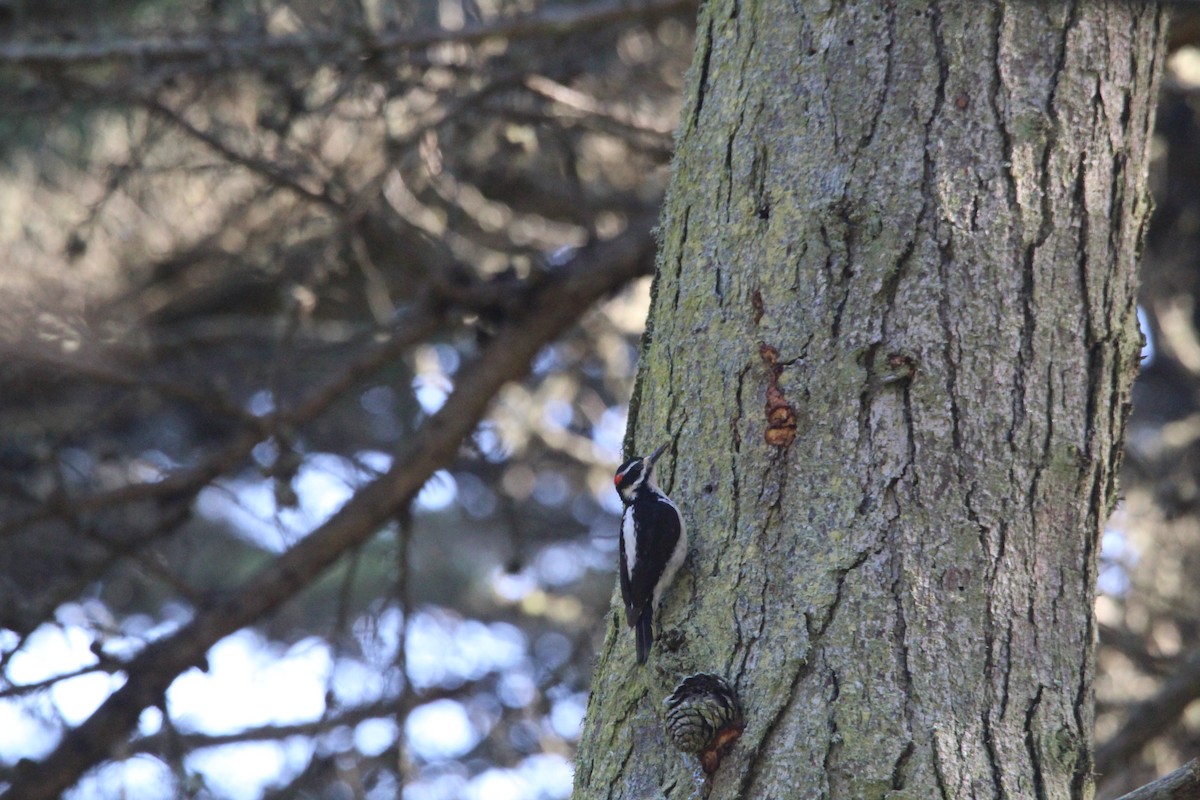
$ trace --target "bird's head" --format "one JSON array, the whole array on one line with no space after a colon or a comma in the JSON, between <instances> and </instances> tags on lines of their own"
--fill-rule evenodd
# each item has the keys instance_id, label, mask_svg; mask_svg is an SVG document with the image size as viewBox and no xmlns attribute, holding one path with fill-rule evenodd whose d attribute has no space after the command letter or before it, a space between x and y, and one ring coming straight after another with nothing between
<instances>
[{"instance_id":1,"label":"bird's head","mask_svg":"<svg viewBox=\"0 0 1200 800\"><path fill-rule=\"evenodd\" d=\"M647 456L631 458L623 463L616 472L614 478L614 484L623 501L627 503L631 502L640 488L652 482L652 473L655 463L668 446L664 444Z\"/></svg>"}]
</instances>

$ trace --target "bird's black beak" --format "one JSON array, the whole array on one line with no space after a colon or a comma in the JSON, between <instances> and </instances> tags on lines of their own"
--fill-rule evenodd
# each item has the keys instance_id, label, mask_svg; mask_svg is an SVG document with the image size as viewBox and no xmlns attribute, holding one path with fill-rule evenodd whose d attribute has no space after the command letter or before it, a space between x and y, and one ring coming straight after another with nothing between
<instances>
[{"instance_id":1,"label":"bird's black beak","mask_svg":"<svg viewBox=\"0 0 1200 800\"><path fill-rule=\"evenodd\" d=\"M664 453L667 448L668 444L663 444L644 459L648 469L653 467L658 458Z\"/></svg>"}]
</instances>

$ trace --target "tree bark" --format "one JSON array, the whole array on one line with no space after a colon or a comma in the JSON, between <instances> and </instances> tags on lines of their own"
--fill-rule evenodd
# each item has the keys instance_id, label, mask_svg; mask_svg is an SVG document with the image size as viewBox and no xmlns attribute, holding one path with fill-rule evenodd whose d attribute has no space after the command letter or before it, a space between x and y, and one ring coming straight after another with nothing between
<instances>
[{"instance_id":1,"label":"tree bark","mask_svg":"<svg viewBox=\"0 0 1200 800\"><path fill-rule=\"evenodd\" d=\"M1141 342L1135 314L1135 270L1148 212L1145 175L1167 13L1142 2L818 3L712 0L702 8L672 184L664 214L659 272L629 429L639 451L671 441L659 473L690 525L692 551L660 614L660 633L647 667L634 670L633 638L615 610L596 673L577 764L575 798L693 797L704 778L695 760L672 750L662 731L662 702L679 679L694 672L715 672L735 683L745 707L746 731L708 783L711 798L1089 798L1092 794L1093 612L1098 536L1115 500L1120 441Z\"/></svg>"}]
</instances>

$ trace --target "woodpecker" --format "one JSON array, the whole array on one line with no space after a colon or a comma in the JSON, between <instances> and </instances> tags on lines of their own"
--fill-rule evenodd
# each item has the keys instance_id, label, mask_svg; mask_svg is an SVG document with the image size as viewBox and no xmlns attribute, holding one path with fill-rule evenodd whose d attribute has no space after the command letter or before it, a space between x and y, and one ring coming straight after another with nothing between
<instances>
[{"instance_id":1,"label":"woodpecker","mask_svg":"<svg viewBox=\"0 0 1200 800\"><path fill-rule=\"evenodd\" d=\"M662 593L669 587L686 556L687 540L684 521L678 508L655 483L653 473L654 464L666 449L664 444L648 456L632 458L621 465L615 474L614 483L624 506L621 524L619 577L627 624L636 630L637 664L645 664L652 644L654 618Z\"/></svg>"}]
</instances>

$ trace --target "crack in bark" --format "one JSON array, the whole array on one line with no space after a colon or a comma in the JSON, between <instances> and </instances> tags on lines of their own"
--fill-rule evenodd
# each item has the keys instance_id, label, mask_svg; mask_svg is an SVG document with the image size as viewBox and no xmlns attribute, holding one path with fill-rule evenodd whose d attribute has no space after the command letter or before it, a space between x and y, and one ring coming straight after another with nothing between
<instances>
[{"instance_id":1,"label":"crack in bark","mask_svg":"<svg viewBox=\"0 0 1200 800\"><path fill-rule=\"evenodd\" d=\"M916 449L916 424L913 410L911 385L906 384L903 389L902 397L905 428L907 435L906 462L895 477L891 481L885 491L885 502L889 499L894 499L898 510L899 501L896 497L896 488L902 479L911 472L910 486L913 494L919 498L919 476L916 471L917 454Z\"/></svg>"},{"instance_id":2,"label":"crack in bark","mask_svg":"<svg viewBox=\"0 0 1200 800\"><path fill-rule=\"evenodd\" d=\"M1026 377L1025 373L1027 366L1034 358L1033 340L1036 326L1035 304L1034 299L1035 249L1033 245L1025 246L1021 261L1021 285L1015 302L1022 308L1022 319L1019 335L1019 343L1012 383L1012 418L1006 439L1013 451L1020 450L1020 444L1017 440L1017 430L1024 425L1026 412Z\"/></svg>"},{"instance_id":3,"label":"crack in bark","mask_svg":"<svg viewBox=\"0 0 1200 800\"><path fill-rule=\"evenodd\" d=\"M940 226L935 218L931 232L938 250L938 271L942 290L937 302L937 315L944 333L943 360L951 426L951 437L955 452L961 455L964 450L957 388L958 384L957 365L959 361L957 338L952 321L954 304L950 298L949 284L954 260L954 247L949 236L942 240ZM934 191L934 159L931 151L935 145L934 123L940 116L945 100L949 69L942 29L942 15L940 2L930 4L931 30L939 71L939 79L930 116L925 123L925 138L923 150L922 207L917 221L919 230L922 222L928 215L928 209L935 204Z\"/></svg>"},{"instance_id":4,"label":"crack in bark","mask_svg":"<svg viewBox=\"0 0 1200 800\"><path fill-rule=\"evenodd\" d=\"M830 670L829 674L832 686L832 692L828 705L828 734L825 753L823 759L822 766L827 786L831 783L830 776L836 753L842 749L842 740L838 730L836 719L836 702L840 694L840 684L836 670Z\"/></svg>"},{"instance_id":5,"label":"crack in bark","mask_svg":"<svg viewBox=\"0 0 1200 800\"><path fill-rule=\"evenodd\" d=\"M893 791L899 791L905 789L907 782L907 766L915 750L914 742L910 740L906 744L902 752L895 762L893 767L891 784Z\"/></svg>"},{"instance_id":6,"label":"crack in bark","mask_svg":"<svg viewBox=\"0 0 1200 800\"><path fill-rule=\"evenodd\" d=\"M742 437L738 429L744 407L744 391L746 378L753 367L748 364L740 370L737 377L736 402L736 415L731 421L730 426L733 436L733 450L734 456L732 460L733 482L733 519L736 521L740 519L739 496L739 484L737 472L737 456L741 452Z\"/></svg>"},{"instance_id":7,"label":"crack in bark","mask_svg":"<svg viewBox=\"0 0 1200 800\"><path fill-rule=\"evenodd\" d=\"M1035 246L1039 247L1048 240L1053 231L1054 207L1051 200L1054 196L1051 177L1051 162L1053 155L1059 151L1058 145L1062 125L1055 106L1062 77L1066 70L1067 45L1071 34L1078 20L1078 7L1076 2L1069 2L1055 58L1055 63L1048 78L1049 84L1044 111L1049 125L1044 143L1039 175L1039 188L1041 192L1041 220Z\"/></svg>"},{"instance_id":8,"label":"crack in bark","mask_svg":"<svg viewBox=\"0 0 1200 800\"><path fill-rule=\"evenodd\" d=\"M998 754L995 749L991 724L992 705L989 699L985 697L981 717L984 742L988 757L995 794L999 798L1004 796L1002 774ZM985 662L983 668L985 684L990 687L994 687L996 678L995 647L995 640L993 635L995 616L992 597L990 593L985 609L984 637Z\"/></svg>"},{"instance_id":9,"label":"crack in bark","mask_svg":"<svg viewBox=\"0 0 1200 800\"><path fill-rule=\"evenodd\" d=\"M746 676L746 667L753 648L749 646L743 647L742 644L745 638L742 633L741 616L735 613L734 618L736 630L736 640L730 655L730 661L726 668L733 673L732 661L735 653L741 653L740 662L736 670L735 685L742 685ZM767 628L767 610L769 606L767 599L769 592L769 581L764 581L760 595L759 608L759 625L750 642L751 646L760 639ZM804 642L805 648L800 660L800 669L805 670L807 665L810 638ZM742 575L739 575L734 594L740 598L741 594L737 591L740 587ZM808 630L808 617L805 613L806 633Z\"/></svg>"},{"instance_id":10,"label":"crack in bark","mask_svg":"<svg viewBox=\"0 0 1200 800\"><path fill-rule=\"evenodd\" d=\"M966 509L968 519L978 528L978 539L981 553L987 557L990 549L989 537L992 529L982 521L977 510L974 506L974 498L978 488L978 481L972 481L968 487L964 497L964 505ZM984 580L989 584L994 577L994 573L984 573ZM994 560L990 566L994 566Z\"/></svg>"},{"instance_id":11,"label":"crack in bark","mask_svg":"<svg viewBox=\"0 0 1200 800\"><path fill-rule=\"evenodd\" d=\"M774 493L774 498L767 508L767 514L761 530L765 532L775 530L774 540L765 543L764 552L771 552L777 547L783 536L784 532L783 527L775 525L775 520L783 514L782 499L787 493L787 479L789 472L786 463L780 464L787 456L783 453L773 453L771 457L771 465L766 474L775 474L778 478L778 485ZM760 507L765 499L766 491L759 495L759 503ZM764 479L763 484L768 482Z\"/></svg>"},{"instance_id":12,"label":"crack in bark","mask_svg":"<svg viewBox=\"0 0 1200 800\"><path fill-rule=\"evenodd\" d=\"M724 165L722 182L725 187L725 200L724 204L725 220L726 225L731 224L732 216L734 177L733 159L734 147L737 137L744 123L744 115L745 109L744 104L739 104L739 113L730 133L726 140ZM722 297L722 291L718 282L718 297Z\"/></svg>"},{"instance_id":13,"label":"crack in bark","mask_svg":"<svg viewBox=\"0 0 1200 800\"><path fill-rule=\"evenodd\" d=\"M759 613L759 625L758 629L755 633L755 640L761 637L766 628L767 612L768 605L767 600L770 582L769 578L763 580L762 585L762 590L760 594Z\"/></svg>"},{"instance_id":14,"label":"crack in bark","mask_svg":"<svg viewBox=\"0 0 1200 800\"><path fill-rule=\"evenodd\" d=\"M825 258L825 270L829 275L831 287L836 286L842 286L842 295L836 307L832 327L832 339L839 339L843 315L850 295L850 286L851 270L849 263L848 254L844 254L845 261L839 274L835 274L835 258L829 231L824 221L821 221L819 228L821 239L826 249Z\"/></svg>"},{"instance_id":15,"label":"crack in bark","mask_svg":"<svg viewBox=\"0 0 1200 800\"><path fill-rule=\"evenodd\" d=\"M996 746L990 716L990 709L986 708L982 711L981 718L984 744L987 753L995 799L1002 800L1007 796L1004 788L1003 775L1003 769Z\"/></svg>"},{"instance_id":16,"label":"crack in bark","mask_svg":"<svg viewBox=\"0 0 1200 800\"><path fill-rule=\"evenodd\" d=\"M721 262L719 258L713 259L714 292L718 306L723 309L725 305L725 299L724 290L722 285L723 279L723 271L721 267Z\"/></svg>"},{"instance_id":17,"label":"crack in bark","mask_svg":"<svg viewBox=\"0 0 1200 800\"><path fill-rule=\"evenodd\" d=\"M888 36L883 46L885 62L884 76L880 83L880 88L875 94L875 107L872 114L864 114L869 120L866 131L860 136L857 144L849 149L850 164L847 173L850 177L845 183L839 207L843 223L847 232L847 262L851 263L849 239L856 227L847 210L854 206L848 195L853 180L853 176L857 173L861 154L868 149L874 140L892 83L893 73L892 49L894 42L894 31L895 11L894 7L888 7L888 23L884 26ZM835 135L835 149L841 140L840 135Z\"/></svg>"},{"instance_id":18,"label":"crack in bark","mask_svg":"<svg viewBox=\"0 0 1200 800\"><path fill-rule=\"evenodd\" d=\"M866 349L861 358L861 365L867 374L859 394L859 405L857 417L859 436L859 448L868 452L873 452L873 430L870 422L871 410L876 389L873 385L876 355L881 345L879 342L872 342ZM856 510L858 516L865 517L872 507L872 494L869 488L873 481L875 469L872 462L868 461L862 480L864 487L862 498Z\"/></svg>"},{"instance_id":19,"label":"crack in bark","mask_svg":"<svg viewBox=\"0 0 1200 800\"><path fill-rule=\"evenodd\" d=\"M993 579L999 574L1001 564L1006 555L1008 535L1008 523L1001 519L997 527L997 551L994 559L995 563L991 574Z\"/></svg>"},{"instance_id":20,"label":"crack in bark","mask_svg":"<svg viewBox=\"0 0 1200 800\"><path fill-rule=\"evenodd\" d=\"M739 611L741 603L737 603L734 608L735 642L730 656L731 660L736 652L741 654L741 661L738 668L736 683L741 683L745 675L746 666L754 644L762 635L766 627L767 607L767 596L770 583L769 578L765 578L762 582L758 612L759 619L757 629L744 647L743 643L749 638L743 632L743 616ZM738 577L733 590L733 596L740 600L744 595L740 588L746 575L744 566L739 570Z\"/></svg>"},{"instance_id":21,"label":"crack in bark","mask_svg":"<svg viewBox=\"0 0 1200 800\"><path fill-rule=\"evenodd\" d=\"M1077 759L1071 786L1073 797L1082 797L1092 781L1093 752L1090 746L1092 740L1093 674L1097 636L1095 615L1092 611L1094 604L1094 592L1098 567L1096 557L1097 535L1092 534L1083 536L1082 569L1086 577L1084 606L1089 612L1086 616L1083 658L1087 668L1080 670L1072 705L1072 712L1079 738L1081 754ZM1091 468L1092 484L1089 499L1088 524L1099 532L1100 520L1094 517L1101 508L1106 489L1100 464ZM1112 446L1118 449L1124 422L1119 420L1112 430ZM1112 460L1113 468L1108 480L1114 480L1119 462Z\"/></svg>"},{"instance_id":22,"label":"crack in bark","mask_svg":"<svg viewBox=\"0 0 1200 800\"><path fill-rule=\"evenodd\" d=\"M1001 142L1003 157L1001 168L1008 207L1020 210L1020 199L1014 167L1015 147L1013 134L1008 130L1008 119L1001 106L1005 82L1001 67L1001 58L1005 5L1000 3L996 5L991 39L994 49L989 60L994 66L987 94L989 104ZM1007 436L1010 446L1017 449L1016 431L1023 424L1025 413L1025 365L1033 356L1032 336L1035 324L1033 305L1034 248L1027 244L1022 255L1021 270L1021 285L1015 302L1024 310L1019 337L1019 346L1012 387L1012 420ZM1018 212L1013 219L1019 241L1025 242L1024 217Z\"/></svg>"},{"instance_id":23,"label":"crack in bark","mask_svg":"<svg viewBox=\"0 0 1200 800\"><path fill-rule=\"evenodd\" d=\"M884 74L878 94L879 99L875 113L871 115L867 132L863 138L862 145L856 153L868 148L874 140L883 109L887 104L889 91L893 84L894 69L893 48L895 37L895 29L896 13L894 4L889 4L886 9L887 19L884 28L887 35L883 47L885 61Z\"/></svg>"},{"instance_id":24,"label":"crack in bark","mask_svg":"<svg viewBox=\"0 0 1200 800\"><path fill-rule=\"evenodd\" d=\"M1085 425L1080 479L1082 483L1093 471L1093 443L1096 436L1096 419L1098 396L1100 389L1100 371L1101 347L1096 333L1091 300L1090 278L1088 266L1088 244L1090 233L1090 220L1087 207L1086 192L1086 153L1081 153L1077 164L1071 202L1080 210L1078 222L1079 228L1076 267L1083 304L1084 333L1087 350L1086 374L1088 378L1086 405L1084 413Z\"/></svg>"},{"instance_id":25,"label":"crack in bark","mask_svg":"<svg viewBox=\"0 0 1200 800\"><path fill-rule=\"evenodd\" d=\"M884 302L883 317L881 324L881 329L886 331L890 315L890 311L895 308L898 289L902 279L905 275L915 253L917 241L915 236L911 236L906 240L902 249L895 262L895 266L884 275L882 283L882 290ZM923 201L914 223L914 231L919 230L923 227L930 198L928 188L928 174L923 179L921 190Z\"/></svg>"},{"instance_id":26,"label":"crack in bark","mask_svg":"<svg viewBox=\"0 0 1200 800\"><path fill-rule=\"evenodd\" d=\"M832 623L835 617L842 598L842 591L848 575L853 571L859 568L872 554L873 550L866 550L859 553L853 562L846 568L836 570L835 575L836 584L834 599L827 609L826 614L814 635L810 639L821 638Z\"/></svg>"},{"instance_id":27,"label":"crack in bark","mask_svg":"<svg viewBox=\"0 0 1200 800\"><path fill-rule=\"evenodd\" d=\"M671 391L669 395L668 406L665 417L668 432L675 417L683 392L679 391ZM674 370L676 361L669 350L663 354L668 369L667 386L676 386ZM670 481L663 480L668 490L673 489L675 484L675 472L678 461L677 457L672 459L671 466ZM658 446L660 434L655 432L646 446ZM676 443L675 452L678 452L678 431L671 436L672 442ZM685 407L685 421L686 419L686 405Z\"/></svg>"},{"instance_id":28,"label":"crack in bark","mask_svg":"<svg viewBox=\"0 0 1200 800\"><path fill-rule=\"evenodd\" d=\"M767 605L766 596L770 582L769 575L762 582L762 591L760 600L758 629L752 635L747 646L742 646L747 637L743 635L742 616L735 610L736 641L734 651L743 653L739 670L739 681L744 672L746 663L753 645L762 635L766 627ZM783 489L786 483L782 483L761 526L762 533L768 531L775 527L775 521L781 512ZM740 519L740 483L734 467L734 523ZM743 594L740 590L742 580L745 576L745 571L740 569L737 583L734 588L734 596L740 598ZM742 407L742 379L749 370L747 366L739 376L738 407ZM771 470L765 472L761 482L765 487ZM759 506L765 495L765 491L759 495ZM771 547L764 546L762 552L770 551ZM786 470L781 474L786 478Z\"/></svg>"},{"instance_id":29,"label":"crack in bark","mask_svg":"<svg viewBox=\"0 0 1200 800\"><path fill-rule=\"evenodd\" d=\"M951 439L961 473L962 459L964 452L961 413L958 402L958 364L961 354L952 319L952 311L954 304L951 299L949 286L953 256L952 245L948 242L938 242L939 261L938 266L941 290L937 305L938 319L944 333L944 344L942 350L945 375L945 390L949 400L948 405L951 429Z\"/></svg>"},{"instance_id":30,"label":"crack in bark","mask_svg":"<svg viewBox=\"0 0 1200 800\"><path fill-rule=\"evenodd\" d=\"M706 88L708 83L713 44L713 16L710 14L703 36L698 44L703 50L700 74L696 94L696 104L692 115L691 124L692 129L697 127L706 96Z\"/></svg>"},{"instance_id":31,"label":"crack in bark","mask_svg":"<svg viewBox=\"0 0 1200 800\"><path fill-rule=\"evenodd\" d=\"M769 159L767 147L761 142L755 145L751 160L748 183L752 197L752 203L756 217L764 223L769 221L771 210L771 205L765 183L769 169ZM761 110L762 106L760 101L755 110L754 117L756 122L761 116Z\"/></svg>"},{"instance_id":32,"label":"crack in bark","mask_svg":"<svg viewBox=\"0 0 1200 800\"><path fill-rule=\"evenodd\" d=\"M1030 759L1036 800L1047 800L1048 796L1042 771L1040 752L1037 746L1035 731L1035 717L1043 695L1044 686L1039 684L1035 695L1026 710L1024 726L1026 749Z\"/></svg>"},{"instance_id":33,"label":"crack in bark","mask_svg":"<svg viewBox=\"0 0 1200 800\"><path fill-rule=\"evenodd\" d=\"M1040 458L1035 467L1028 497L1028 501L1033 512L1035 525L1037 521L1036 500L1040 489L1043 475L1052 463L1053 443L1055 436L1054 414L1055 408L1055 372L1053 364L1047 363L1045 373L1046 397L1045 433L1042 440Z\"/></svg>"},{"instance_id":34,"label":"crack in bark","mask_svg":"<svg viewBox=\"0 0 1200 800\"><path fill-rule=\"evenodd\" d=\"M1054 596L1051 600L1051 618L1052 626L1056 628L1060 624L1059 613L1060 604L1066 599L1065 594L1068 583L1068 572L1061 565L1056 569L1057 577L1056 591ZM1090 607L1086 603L1083 607ZM1066 622L1065 618L1062 622Z\"/></svg>"},{"instance_id":35,"label":"crack in bark","mask_svg":"<svg viewBox=\"0 0 1200 800\"><path fill-rule=\"evenodd\" d=\"M894 646L898 671L902 679L903 706L907 739L904 749L893 766L892 779L892 788L898 790L904 788L906 779L902 771L913 752L914 721L915 713L913 706L916 689L909 661L909 653L907 641L907 622L904 607L903 596L904 582L903 578L902 551L896 543L890 548L894 579L891 590L896 610L896 626Z\"/></svg>"},{"instance_id":36,"label":"crack in bark","mask_svg":"<svg viewBox=\"0 0 1200 800\"><path fill-rule=\"evenodd\" d=\"M1025 248L1021 294L1024 312L1014 384L1014 415L1008 441L1016 448L1016 429L1024 420L1025 412L1026 371L1033 358L1037 306L1034 302L1034 264L1038 250L1044 245L1054 230L1054 219L1051 160L1056 151L1061 127L1055 104L1065 64L1068 37L1076 19L1077 8L1070 4L1051 73L1043 117L1049 121L1038 170L1038 185L1040 196L1040 215L1039 228L1033 241ZM1036 575L1039 550L1036 539L1040 527L1037 501L1043 474L1051 462L1051 451L1054 434L1054 386L1051 366L1047 365L1045 427L1040 459L1034 467L1026 499L1033 539L1031 572ZM1028 614L1030 624L1034 623L1035 594L1029 595ZM1091 324L1091 314L1085 311L1087 325ZM1033 624L1032 629L1036 641L1038 627ZM1089 305L1085 292L1084 305Z\"/></svg>"},{"instance_id":37,"label":"crack in bark","mask_svg":"<svg viewBox=\"0 0 1200 800\"><path fill-rule=\"evenodd\" d=\"M798 293L804 282L802 274L802 265L808 251L808 247L807 238L798 243L800 252L792 253L793 243L788 243L786 251L787 256L792 259L794 265L793 276L793 281L789 289L794 293Z\"/></svg>"},{"instance_id":38,"label":"crack in bark","mask_svg":"<svg viewBox=\"0 0 1200 800\"><path fill-rule=\"evenodd\" d=\"M741 124L741 114L739 113L738 122L726 141L726 147L724 168L721 174L721 182L725 188L724 216L726 225L730 225L733 185L733 168L732 163L734 142ZM723 284L723 273L720 255L715 255L713 259L714 290L717 301L717 307L723 319L726 315L725 308L725 296Z\"/></svg>"},{"instance_id":39,"label":"crack in bark","mask_svg":"<svg viewBox=\"0 0 1200 800\"><path fill-rule=\"evenodd\" d=\"M1012 664L1011 659L1011 647L1013 628L1011 620L1007 623L1003 654L996 653L997 642L993 633L997 622L995 603L997 599L995 592L988 592L984 613L984 647L985 661L983 669L985 683L989 688L983 699L981 715L984 744L987 751L995 797L1004 799L1003 767L995 744L992 719L994 709L993 696L998 681L1000 685L1000 705L999 718L1003 719L1007 711ZM1000 568L1000 556L998 555L990 566L989 584L993 585ZM1000 529L1002 536L1006 526L1002 522Z\"/></svg>"},{"instance_id":40,"label":"crack in bark","mask_svg":"<svg viewBox=\"0 0 1200 800\"><path fill-rule=\"evenodd\" d=\"M691 206L684 206L680 228L680 234L678 242L675 263L674 297L673 298L671 319L678 318L683 280L684 256L685 246L688 240ZM650 330L649 325L656 315L650 315L647 330ZM642 353L648 352L643 348ZM639 397L635 392L634 397Z\"/></svg>"},{"instance_id":41,"label":"crack in bark","mask_svg":"<svg viewBox=\"0 0 1200 800\"><path fill-rule=\"evenodd\" d=\"M1012 671L1012 646L1014 631L1014 627L1010 618L1007 625L1004 640L1004 658L1005 668L1002 675L999 718L1003 719L1007 716L1008 706L1010 698L1010 686Z\"/></svg>"},{"instance_id":42,"label":"crack in bark","mask_svg":"<svg viewBox=\"0 0 1200 800\"><path fill-rule=\"evenodd\" d=\"M994 3L993 23L990 40L994 48L989 54L988 63L993 65L992 80L988 87L987 95L989 106L996 124L996 130L1000 136L1003 159L1001 163L1001 172L1005 179L1005 190L1008 207L1012 209L1020 209L1015 176L1013 172L1013 140L1006 123L1006 118L1001 109L1001 92L1005 85L1000 66L1000 59L1005 3ZM1014 221L1020 226L1021 220L1018 214Z\"/></svg>"},{"instance_id":43,"label":"crack in bark","mask_svg":"<svg viewBox=\"0 0 1200 800\"><path fill-rule=\"evenodd\" d=\"M1033 238L1024 248L1022 282L1020 293L1024 315L1020 336L1020 344L1013 390L1014 405L1013 422L1009 435L1010 445L1017 447L1016 430L1023 422L1027 410L1025 400L1027 366L1033 359L1034 338L1036 329L1037 306L1034 302L1034 264L1038 250L1046 243L1054 229L1054 217L1051 160L1057 149L1060 126L1059 116L1055 110L1055 103L1065 65L1068 38L1077 18L1077 7L1073 2L1069 7L1055 58L1055 64L1048 77L1049 86L1042 115L1048 122L1037 172L1040 217L1037 231ZM1023 217L1018 216L1022 242L1025 238ZM1034 487L1039 473L1035 472Z\"/></svg>"}]
</instances>

